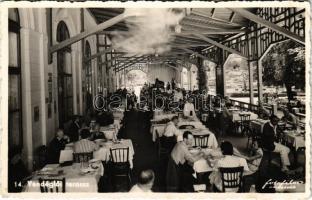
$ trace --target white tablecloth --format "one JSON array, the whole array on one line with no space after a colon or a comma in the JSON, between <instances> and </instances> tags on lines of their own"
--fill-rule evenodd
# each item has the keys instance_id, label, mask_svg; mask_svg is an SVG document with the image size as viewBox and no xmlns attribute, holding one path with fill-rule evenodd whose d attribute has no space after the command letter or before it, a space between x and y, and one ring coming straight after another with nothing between
<instances>
[{"instance_id":1,"label":"white tablecloth","mask_svg":"<svg viewBox=\"0 0 312 200\"><path fill-rule=\"evenodd\" d=\"M102 161L106 161L106 162L110 160L110 149L121 148L129 147L129 159L130 167L133 168L133 164L134 150L132 142L130 139L123 139L119 141L121 142L119 143L113 143L112 141L102 142L98 142L96 143L100 145L100 148L96 151L93 152L93 157ZM65 148L65 150L69 150L73 148L71 144L68 144Z\"/></svg>"},{"instance_id":2,"label":"white tablecloth","mask_svg":"<svg viewBox=\"0 0 312 200\"><path fill-rule=\"evenodd\" d=\"M304 135L298 134L297 133L297 132L293 130L289 131L285 130L284 133L284 137L287 143L292 144L293 147L297 150L299 149L297 148L305 147L305 140L303 136Z\"/></svg>"},{"instance_id":3,"label":"white tablecloth","mask_svg":"<svg viewBox=\"0 0 312 200\"><path fill-rule=\"evenodd\" d=\"M100 144L101 146L98 150L93 153L94 158L99 159L103 161L109 161L110 159L110 149L122 148L129 147L129 158L130 168L133 168L133 164L134 150L132 142L130 139L123 139L118 143L108 142L104 142Z\"/></svg>"},{"instance_id":4,"label":"white tablecloth","mask_svg":"<svg viewBox=\"0 0 312 200\"><path fill-rule=\"evenodd\" d=\"M164 119L169 119L170 121L172 117L177 116L179 115L175 114L169 113L171 114L154 114L153 120L156 121L160 121Z\"/></svg>"},{"instance_id":5,"label":"white tablecloth","mask_svg":"<svg viewBox=\"0 0 312 200\"><path fill-rule=\"evenodd\" d=\"M65 177L65 183L66 183L65 187L66 193L70 193L70 192L74 193L79 192L98 193L98 183L100 178L104 173L104 169L102 164L97 165L100 167L93 172L88 173L84 175L80 174L81 172L80 163L75 163L71 166L66 166L62 167L54 165L47 165L46 167L52 168L56 170L62 170L65 172L61 175L57 176L49 177L46 175L35 175L28 183L25 189L25 192L40 192L40 188L38 179L41 177L41 178L56 179L60 179L64 177Z\"/></svg>"},{"instance_id":6,"label":"white tablecloth","mask_svg":"<svg viewBox=\"0 0 312 200\"><path fill-rule=\"evenodd\" d=\"M240 119L242 118L238 115L241 114L250 114L250 120L254 120L258 118L258 115L252 112L241 112L233 111L232 116L232 121L234 122L242 120Z\"/></svg>"},{"instance_id":7,"label":"white tablecloth","mask_svg":"<svg viewBox=\"0 0 312 200\"><path fill-rule=\"evenodd\" d=\"M218 149L210 149L206 148L208 149L202 149L203 153L206 155L210 155L215 160L211 161L212 165L209 165L208 161L203 158L195 162L193 166L194 171L198 173L207 172L212 171L213 169L213 165L217 160L223 156L221 151L218 147ZM192 154L192 151L191 152Z\"/></svg>"},{"instance_id":8,"label":"white tablecloth","mask_svg":"<svg viewBox=\"0 0 312 200\"><path fill-rule=\"evenodd\" d=\"M257 119L250 122L251 129L252 128L254 130L259 134L261 134L263 132L263 128L264 124L268 122L270 120Z\"/></svg>"}]
</instances>

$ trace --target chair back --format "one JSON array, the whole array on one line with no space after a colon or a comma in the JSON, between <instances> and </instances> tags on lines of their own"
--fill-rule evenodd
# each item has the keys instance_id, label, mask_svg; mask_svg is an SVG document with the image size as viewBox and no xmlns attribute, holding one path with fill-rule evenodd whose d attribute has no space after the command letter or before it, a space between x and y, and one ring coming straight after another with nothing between
<instances>
[{"instance_id":1,"label":"chair back","mask_svg":"<svg viewBox=\"0 0 312 200\"><path fill-rule=\"evenodd\" d=\"M208 143L209 137L211 135L207 134L209 135L194 135L194 143L196 147L200 147L204 148L208 147Z\"/></svg>"},{"instance_id":2,"label":"chair back","mask_svg":"<svg viewBox=\"0 0 312 200\"><path fill-rule=\"evenodd\" d=\"M58 193L60 192L65 193L65 178L59 179L47 179L39 178L40 188L41 193Z\"/></svg>"},{"instance_id":3,"label":"chair back","mask_svg":"<svg viewBox=\"0 0 312 200\"><path fill-rule=\"evenodd\" d=\"M250 116L252 115L248 114L239 114L239 115L241 119L242 124L244 122L249 122L250 120Z\"/></svg>"},{"instance_id":4,"label":"chair back","mask_svg":"<svg viewBox=\"0 0 312 200\"><path fill-rule=\"evenodd\" d=\"M93 158L93 152L84 152L82 153L73 153L74 162L76 163L87 162Z\"/></svg>"},{"instance_id":5,"label":"chair back","mask_svg":"<svg viewBox=\"0 0 312 200\"><path fill-rule=\"evenodd\" d=\"M222 187L222 191L225 192L227 188L228 189L233 189L237 188L239 192L240 191L242 187L242 183L243 167L235 167L231 168L219 168L220 174L221 172Z\"/></svg>"},{"instance_id":6,"label":"chair back","mask_svg":"<svg viewBox=\"0 0 312 200\"><path fill-rule=\"evenodd\" d=\"M125 147L127 148L111 148L110 151L110 158L113 163L125 163L129 161L129 147Z\"/></svg>"}]
</instances>

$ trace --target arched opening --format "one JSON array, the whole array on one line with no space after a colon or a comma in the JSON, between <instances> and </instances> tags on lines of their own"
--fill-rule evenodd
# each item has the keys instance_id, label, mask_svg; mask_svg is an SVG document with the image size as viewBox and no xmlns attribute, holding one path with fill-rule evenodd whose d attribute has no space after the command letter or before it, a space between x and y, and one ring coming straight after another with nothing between
<instances>
[{"instance_id":1,"label":"arched opening","mask_svg":"<svg viewBox=\"0 0 312 200\"><path fill-rule=\"evenodd\" d=\"M69 120L73 113L73 84L72 77L71 54L71 48L72 47L68 46L57 52L57 60L58 82L58 105L59 121L59 125L62 126L65 122ZM64 21L60 21L57 27L57 41L60 42L65 40L69 38L70 36L68 29Z\"/></svg>"},{"instance_id":2,"label":"arched opening","mask_svg":"<svg viewBox=\"0 0 312 200\"><path fill-rule=\"evenodd\" d=\"M90 108L92 107L92 67L91 60L88 60L85 64L85 69L84 67L85 75L85 85L84 83L83 87L86 87L85 91L82 92L85 94L86 104L86 111ZM91 49L90 45L88 41L86 41L85 47L85 51L84 53L86 58L90 58L91 56Z\"/></svg>"},{"instance_id":3,"label":"arched opening","mask_svg":"<svg viewBox=\"0 0 312 200\"><path fill-rule=\"evenodd\" d=\"M182 69L181 82L181 87L187 90L189 90L189 83L188 72L187 68L183 67Z\"/></svg>"},{"instance_id":4,"label":"arched opening","mask_svg":"<svg viewBox=\"0 0 312 200\"><path fill-rule=\"evenodd\" d=\"M272 45L269 49L260 60L262 66L263 94L263 99L264 103L271 104L278 101L280 107L294 106L296 105L304 114L305 108L304 104L305 100L305 47L302 45L292 40L287 40L282 42Z\"/></svg>"},{"instance_id":5,"label":"arched opening","mask_svg":"<svg viewBox=\"0 0 312 200\"><path fill-rule=\"evenodd\" d=\"M207 84L208 94L212 95L216 95L216 64L213 62L206 60L205 59L204 64L207 76Z\"/></svg>"},{"instance_id":6,"label":"arched opening","mask_svg":"<svg viewBox=\"0 0 312 200\"><path fill-rule=\"evenodd\" d=\"M23 144L22 118L22 108L21 85L21 65L20 30L20 20L19 16L18 9L13 9L9 9L9 23L8 21L9 29L9 60L8 71L9 75L8 80L9 95L8 110L9 110L8 117L8 125L9 125L8 129L9 149L12 149L13 147L17 147L21 148Z\"/></svg>"},{"instance_id":7,"label":"arched opening","mask_svg":"<svg viewBox=\"0 0 312 200\"><path fill-rule=\"evenodd\" d=\"M234 54L230 54L224 64L224 76L225 91L226 95L232 98L233 99L245 102L249 102L249 78L248 63L246 59L238 55Z\"/></svg>"},{"instance_id":8,"label":"arched opening","mask_svg":"<svg viewBox=\"0 0 312 200\"><path fill-rule=\"evenodd\" d=\"M140 96L140 92L145 83L147 83L147 74L141 70L134 69L136 70L134 70L129 71L126 75L126 87L128 91L133 91L138 98Z\"/></svg>"}]
</instances>

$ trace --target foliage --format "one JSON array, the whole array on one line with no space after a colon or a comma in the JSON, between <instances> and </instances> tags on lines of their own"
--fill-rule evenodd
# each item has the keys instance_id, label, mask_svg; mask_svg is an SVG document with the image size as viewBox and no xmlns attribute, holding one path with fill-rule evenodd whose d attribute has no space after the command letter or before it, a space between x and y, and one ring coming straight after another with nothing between
<instances>
[{"instance_id":1,"label":"foliage","mask_svg":"<svg viewBox=\"0 0 312 200\"><path fill-rule=\"evenodd\" d=\"M289 39L288 41L275 45L268 53L265 57L263 61L263 81L264 85L272 86L281 86L285 85L287 92L290 101L293 97L291 89L294 85L298 89L305 90L305 47L298 43Z\"/></svg>"}]
</instances>

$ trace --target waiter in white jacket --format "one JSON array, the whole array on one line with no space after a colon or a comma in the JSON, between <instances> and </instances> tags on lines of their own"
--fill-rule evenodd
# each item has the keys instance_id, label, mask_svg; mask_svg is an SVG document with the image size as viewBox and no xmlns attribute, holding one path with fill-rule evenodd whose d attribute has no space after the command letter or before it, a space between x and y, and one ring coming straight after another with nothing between
<instances>
[{"instance_id":1,"label":"waiter in white jacket","mask_svg":"<svg viewBox=\"0 0 312 200\"><path fill-rule=\"evenodd\" d=\"M183 111L183 115L186 117L194 118L196 117L195 110L193 102L193 99L192 98L188 98L188 101L185 103Z\"/></svg>"}]
</instances>

